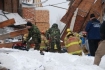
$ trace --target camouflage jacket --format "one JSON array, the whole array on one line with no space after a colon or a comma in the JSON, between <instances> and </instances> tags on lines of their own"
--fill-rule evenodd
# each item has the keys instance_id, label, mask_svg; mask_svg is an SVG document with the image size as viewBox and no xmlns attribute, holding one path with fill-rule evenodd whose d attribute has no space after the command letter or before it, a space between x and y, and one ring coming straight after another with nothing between
<instances>
[{"instance_id":1,"label":"camouflage jacket","mask_svg":"<svg viewBox=\"0 0 105 70\"><path fill-rule=\"evenodd\" d=\"M40 39L41 42L41 35L40 30L36 27L38 26L33 25L32 26L29 30L28 36L26 40L27 43L28 41L32 36L32 40L39 39Z\"/></svg>"}]
</instances>

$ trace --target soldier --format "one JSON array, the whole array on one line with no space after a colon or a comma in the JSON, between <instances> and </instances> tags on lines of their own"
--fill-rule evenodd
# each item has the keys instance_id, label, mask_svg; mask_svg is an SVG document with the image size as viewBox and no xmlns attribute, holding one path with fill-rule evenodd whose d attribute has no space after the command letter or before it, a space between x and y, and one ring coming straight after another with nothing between
<instances>
[{"instance_id":1,"label":"soldier","mask_svg":"<svg viewBox=\"0 0 105 70\"><path fill-rule=\"evenodd\" d=\"M27 43L27 51L30 49L30 44L34 43L35 45L34 51L35 49L39 50L40 47L40 43L41 43L41 34L38 28L37 28L38 27L33 24L31 22L27 22L27 25L26 26L28 29L29 30L28 37L26 38L26 41L24 43ZM32 39L31 38L32 38ZM30 39L31 39L31 40Z\"/></svg>"},{"instance_id":2,"label":"soldier","mask_svg":"<svg viewBox=\"0 0 105 70\"><path fill-rule=\"evenodd\" d=\"M48 32L49 32L50 36L50 42L51 48L51 52L52 52L56 51L54 49L55 45L57 47L57 51L60 52L61 52L60 37L60 30L58 29L58 25L55 23L54 23L51 28L50 28Z\"/></svg>"},{"instance_id":3,"label":"soldier","mask_svg":"<svg viewBox=\"0 0 105 70\"><path fill-rule=\"evenodd\" d=\"M47 48L48 41L45 36L45 34L42 30L41 35L41 41L40 48L40 52L43 56L44 55L43 51L48 49Z\"/></svg>"}]
</instances>

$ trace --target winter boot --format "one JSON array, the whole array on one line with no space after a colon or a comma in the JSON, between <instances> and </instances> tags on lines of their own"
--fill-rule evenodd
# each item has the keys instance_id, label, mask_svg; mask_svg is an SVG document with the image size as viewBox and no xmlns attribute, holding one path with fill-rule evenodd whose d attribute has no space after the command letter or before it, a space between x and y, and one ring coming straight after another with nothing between
<instances>
[{"instance_id":1,"label":"winter boot","mask_svg":"<svg viewBox=\"0 0 105 70\"><path fill-rule=\"evenodd\" d=\"M41 53L39 54L44 55L44 52L42 51L39 52Z\"/></svg>"}]
</instances>

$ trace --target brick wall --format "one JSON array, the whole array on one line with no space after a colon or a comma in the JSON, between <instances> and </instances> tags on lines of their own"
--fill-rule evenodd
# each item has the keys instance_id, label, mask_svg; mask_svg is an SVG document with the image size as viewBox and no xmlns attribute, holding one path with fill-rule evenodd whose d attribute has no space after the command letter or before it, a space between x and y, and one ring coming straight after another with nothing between
<instances>
[{"instance_id":1,"label":"brick wall","mask_svg":"<svg viewBox=\"0 0 105 70\"><path fill-rule=\"evenodd\" d=\"M41 30L39 31L44 31L48 29L49 27L49 11L47 10L36 10L33 8L27 7L23 7L22 11L23 9L23 16L27 21L31 21L34 25L35 23L37 27L38 25L38 28Z\"/></svg>"}]
</instances>

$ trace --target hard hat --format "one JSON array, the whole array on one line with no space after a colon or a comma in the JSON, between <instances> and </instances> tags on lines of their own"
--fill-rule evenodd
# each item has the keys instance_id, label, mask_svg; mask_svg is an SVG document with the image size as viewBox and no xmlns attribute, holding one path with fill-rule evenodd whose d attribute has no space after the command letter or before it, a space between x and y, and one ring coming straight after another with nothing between
<instances>
[{"instance_id":1,"label":"hard hat","mask_svg":"<svg viewBox=\"0 0 105 70\"><path fill-rule=\"evenodd\" d=\"M68 28L67 31L68 32L72 31Z\"/></svg>"}]
</instances>

